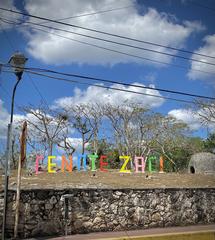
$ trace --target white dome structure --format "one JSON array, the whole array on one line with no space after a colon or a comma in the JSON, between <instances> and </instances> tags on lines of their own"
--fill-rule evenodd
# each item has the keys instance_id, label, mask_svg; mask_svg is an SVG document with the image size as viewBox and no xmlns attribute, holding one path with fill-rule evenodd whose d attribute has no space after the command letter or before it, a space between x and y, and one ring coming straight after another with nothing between
<instances>
[{"instance_id":1,"label":"white dome structure","mask_svg":"<svg viewBox=\"0 0 215 240\"><path fill-rule=\"evenodd\" d=\"M193 155L192 154L188 167L188 172L191 173L211 173L215 174L215 154L214 154L207 152L199 152L201 153L197 153Z\"/></svg>"}]
</instances>

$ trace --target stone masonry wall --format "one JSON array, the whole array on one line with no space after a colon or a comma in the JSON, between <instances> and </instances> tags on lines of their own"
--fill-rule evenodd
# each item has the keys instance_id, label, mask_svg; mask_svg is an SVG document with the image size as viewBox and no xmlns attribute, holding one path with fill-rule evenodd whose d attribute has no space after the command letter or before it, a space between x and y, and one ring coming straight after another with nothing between
<instances>
[{"instance_id":1,"label":"stone masonry wall","mask_svg":"<svg viewBox=\"0 0 215 240\"><path fill-rule=\"evenodd\" d=\"M84 233L98 231L121 231L142 228L162 227L171 226L182 226L196 224L206 224L215 223L215 189L206 189L123 189L76 189L54 190L45 189L39 190L23 190L21 194L19 236L23 238L41 236L61 235L79 233ZM15 191L9 191L9 196L7 222L7 235L12 237L14 225L14 213ZM3 193L0 193L0 226L2 223Z\"/></svg>"}]
</instances>

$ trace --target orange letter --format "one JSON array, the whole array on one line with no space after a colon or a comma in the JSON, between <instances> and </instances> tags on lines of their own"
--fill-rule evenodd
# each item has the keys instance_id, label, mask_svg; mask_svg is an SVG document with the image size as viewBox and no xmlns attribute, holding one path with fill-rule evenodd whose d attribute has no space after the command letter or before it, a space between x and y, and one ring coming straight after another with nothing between
<instances>
[{"instance_id":1,"label":"orange letter","mask_svg":"<svg viewBox=\"0 0 215 240\"><path fill-rule=\"evenodd\" d=\"M64 172L65 166L66 164L66 170L69 170L67 171L72 172L72 166L73 168L72 161L72 156L69 155L69 162L70 160L69 164L68 161L67 161L65 156L62 156L61 171Z\"/></svg>"},{"instance_id":2,"label":"orange letter","mask_svg":"<svg viewBox=\"0 0 215 240\"><path fill-rule=\"evenodd\" d=\"M164 171L164 161L163 156L160 156L160 173L163 173Z\"/></svg>"}]
</instances>

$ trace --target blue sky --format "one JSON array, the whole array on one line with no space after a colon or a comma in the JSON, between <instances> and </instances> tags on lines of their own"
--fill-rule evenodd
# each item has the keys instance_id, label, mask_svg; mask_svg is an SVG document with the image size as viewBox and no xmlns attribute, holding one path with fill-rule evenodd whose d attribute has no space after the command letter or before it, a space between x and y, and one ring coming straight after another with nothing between
<instances>
[{"instance_id":1,"label":"blue sky","mask_svg":"<svg viewBox=\"0 0 215 240\"><path fill-rule=\"evenodd\" d=\"M131 49L67 34L60 31L59 35L73 37L77 40L85 41L114 49L165 62L186 66L186 69L177 68L172 66L162 66L130 57L98 49L52 35L29 28L19 28L1 21L0 36L0 61L6 64L12 54L17 50L24 53L28 58L27 67L38 67L52 69L57 71L82 74L122 81L128 83L135 83L167 89L209 96L214 96L215 84L214 75L192 71L196 69L202 71L213 72L214 66L191 62L158 54ZM127 0L114 1L110 0L96 1L92 0L84 1L72 0L24 1L3 0L3 7L10 9L18 10L35 15L56 19L120 7L129 6L128 8L100 14L65 20L70 23L131 37L212 56L215 56L215 31L214 27L215 17L215 2L211 0L202 1L198 0L143 0L139 1ZM32 80L50 106L55 105L62 106L65 102L65 97L71 101L80 102L101 101L106 93L102 90L89 89L85 86L69 84L24 73L23 77L16 94L16 106L23 106L31 104L36 106L41 102L41 98L33 85ZM141 97L140 101L153 109L164 114L171 114L177 118L186 122L194 129L194 135L205 136L205 132L201 130L199 121L190 114L184 112L185 104L172 101L164 101L158 98L151 98ZM14 74L2 72L0 78L0 101L1 110L0 114L1 134L6 133L6 123L8 119L10 108L10 97L15 80ZM42 22L32 18L23 18L18 15L0 11L0 17L14 20L15 21L27 21ZM179 55L183 53L147 45L141 45L149 48ZM153 93L176 98L189 99L185 97L154 91ZM116 95L110 93L113 102L117 99L124 99L121 92ZM184 56L202 60L203 58L190 54ZM118 41L140 45L140 44L114 38L113 39ZM81 30L72 30L97 36L101 36ZM215 63L215 59L203 59L205 61ZM137 96L129 95L128 98L138 100ZM79 89L79 95L74 92L75 87ZM14 109L16 114L21 114L18 109Z\"/></svg>"}]
</instances>

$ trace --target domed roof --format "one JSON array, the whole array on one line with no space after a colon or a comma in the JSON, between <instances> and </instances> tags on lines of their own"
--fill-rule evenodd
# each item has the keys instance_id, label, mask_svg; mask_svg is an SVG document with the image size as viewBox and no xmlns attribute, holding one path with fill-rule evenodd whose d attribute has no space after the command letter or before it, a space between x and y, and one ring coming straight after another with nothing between
<instances>
[{"instance_id":1,"label":"domed roof","mask_svg":"<svg viewBox=\"0 0 215 240\"><path fill-rule=\"evenodd\" d=\"M188 168L188 171L192 173L215 173L215 154L214 154L207 152L202 152L194 154L191 157Z\"/></svg>"}]
</instances>

